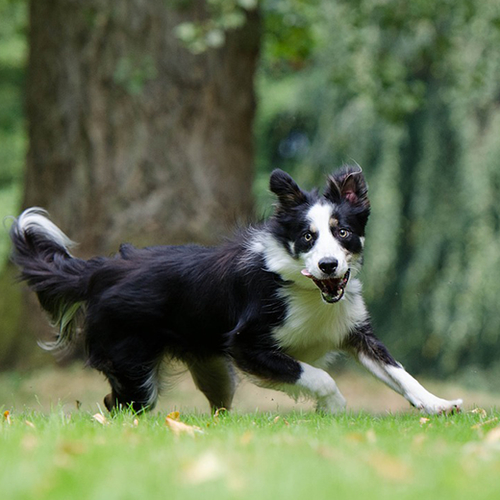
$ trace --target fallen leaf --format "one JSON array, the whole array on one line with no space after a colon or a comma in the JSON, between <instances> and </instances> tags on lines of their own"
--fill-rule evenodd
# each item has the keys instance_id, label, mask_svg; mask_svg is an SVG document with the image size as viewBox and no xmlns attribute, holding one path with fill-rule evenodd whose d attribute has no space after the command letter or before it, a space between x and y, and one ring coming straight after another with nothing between
<instances>
[{"instance_id":1,"label":"fallen leaf","mask_svg":"<svg viewBox=\"0 0 500 500\"><path fill-rule=\"evenodd\" d=\"M98 414L94 414L92 418L96 421L102 425L106 425L110 423L109 422L103 414L97 413Z\"/></svg>"},{"instance_id":2,"label":"fallen leaf","mask_svg":"<svg viewBox=\"0 0 500 500\"><path fill-rule=\"evenodd\" d=\"M166 418L168 418L172 420L179 421L180 419L180 412L178 411L173 411L168 414Z\"/></svg>"},{"instance_id":3,"label":"fallen leaf","mask_svg":"<svg viewBox=\"0 0 500 500\"><path fill-rule=\"evenodd\" d=\"M38 441L36 437L33 433L27 433L25 435L20 443L23 449L29 452L33 451L37 446L38 445Z\"/></svg>"},{"instance_id":4,"label":"fallen leaf","mask_svg":"<svg viewBox=\"0 0 500 500\"><path fill-rule=\"evenodd\" d=\"M487 417L487 413L484 409L480 408L473 408L475 409L471 410L471 413L480 415L481 418L485 418Z\"/></svg>"},{"instance_id":5,"label":"fallen leaf","mask_svg":"<svg viewBox=\"0 0 500 500\"><path fill-rule=\"evenodd\" d=\"M485 437L485 441L489 443L496 443L500 441L500 426L497 426L488 432Z\"/></svg>"},{"instance_id":6,"label":"fallen leaf","mask_svg":"<svg viewBox=\"0 0 500 500\"><path fill-rule=\"evenodd\" d=\"M199 484L218 479L223 476L226 470L220 459L212 452L206 452L197 459L187 464L184 468L184 479L191 484Z\"/></svg>"},{"instance_id":7,"label":"fallen leaf","mask_svg":"<svg viewBox=\"0 0 500 500\"><path fill-rule=\"evenodd\" d=\"M494 417L485 421L480 422L472 426L471 428L476 430L482 428L480 427L486 426L493 423L498 421L498 417Z\"/></svg>"},{"instance_id":8,"label":"fallen leaf","mask_svg":"<svg viewBox=\"0 0 500 500\"><path fill-rule=\"evenodd\" d=\"M351 441L349 442L354 442L358 443L365 442L365 440L366 436L360 432L354 432L346 435L346 440Z\"/></svg>"},{"instance_id":9,"label":"fallen leaf","mask_svg":"<svg viewBox=\"0 0 500 500\"><path fill-rule=\"evenodd\" d=\"M420 425L422 426L427 424L430 420L430 419L425 417L421 417L419 421Z\"/></svg>"},{"instance_id":10,"label":"fallen leaf","mask_svg":"<svg viewBox=\"0 0 500 500\"><path fill-rule=\"evenodd\" d=\"M33 423L27 420L26 419L25 423L27 426L32 428L35 429L36 427Z\"/></svg>"},{"instance_id":11,"label":"fallen leaf","mask_svg":"<svg viewBox=\"0 0 500 500\"><path fill-rule=\"evenodd\" d=\"M139 423L139 421L136 417L133 422L133 425L134 427L138 427Z\"/></svg>"},{"instance_id":12,"label":"fallen leaf","mask_svg":"<svg viewBox=\"0 0 500 500\"><path fill-rule=\"evenodd\" d=\"M374 429L369 429L366 433L366 438L367 442L371 444L375 444L377 440L377 437L375 432Z\"/></svg>"},{"instance_id":13,"label":"fallen leaf","mask_svg":"<svg viewBox=\"0 0 500 500\"><path fill-rule=\"evenodd\" d=\"M426 440L426 435L423 433L415 436L412 441L412 446L415 448L420 449Z\"/></svg>"},{"instance_id":14,"label":"fallen leaf","mask_svg":"<svg viewBox=\"0 0 500 500\"><path fill-rule=\"evenodd\" d=\"M80 441L68 440L64 440L59 444L58 448L58 452L73 456L80 455L86 452L87 449L84 443Z\"/></svg>"},{"instance_id":15,"label":"fallen leaf","mask_svg":"<svg viewBox=\"0 0 500 500\"><path fill-rule=\"evenodd\" d=\"M273 423L276 424L279 422L281 422L285 425L288 426L290 425L288 421L284 418L280 416L276 416L273 420Z\"/></svg>"},{"instance_id":16,"label":"fallen leaf","mask_svg":"<svg viewBox=\"0 0 500 500\"><path fill-rule=\"evenodd\" d=\"M219 416L226 415L228 411L225 407L221 407L216 410L214 414L214 418L218 418Z\"/></svg>"},{"instance_id":17,"label":"fallen leaf","mask_svg":"<svg viewBox=\"0 0 500 500\"><path fill-rule=\"evenodd\" d=\"M319 445L316 450L316 451L321 457L325 459L338 461L343 459L343 455L336 449L326 445Z\"/></svg>"},{"instance_id":18,"label":"fallen leaf","mask_svg":"<svg viewBox=\"0 0 500 500\"><path fill-rule=\"evenodd\" d=\"M3 416L4 414L4 420L10 425L12 423L10 415L10 412L7 410L5 410Z\"/></svg>"},{"instance_id":19,"label":"fallen leaf","mask_svg":"<svg viewBox=\"0 0 500 500\"><path fill-rule=\"evenodd\" d=\"M368 461L373 468L382 478L395 482L401 483L411 481L413 475L413 471L406 463L399 459L383 452L377 452L370 456Z\"/></svg>"},{"instance_id":20,"label":"fallen leaf","mask_svg":"<svg viewBox=\"0 0 500 500\"><path fill-rule=\"evenodd\" d=\"M244 446L246 446L252 441L253 437L253 433L250 431L246 431L240 438L240 444Z\"/></svg>"},{"instance_id":21,"label":"fallen leaf","mask_svg":"<svg viewBox=\"0 0 500 500\"><path fill-rule=\"evenodd\" d=\"M168 428L177 436L182 434L186 434L194 437L195 433L204 433L199 427L189 425L182 422L178 420L173 419L167 416L165 422Z\"/></svg>"}]
</instances>

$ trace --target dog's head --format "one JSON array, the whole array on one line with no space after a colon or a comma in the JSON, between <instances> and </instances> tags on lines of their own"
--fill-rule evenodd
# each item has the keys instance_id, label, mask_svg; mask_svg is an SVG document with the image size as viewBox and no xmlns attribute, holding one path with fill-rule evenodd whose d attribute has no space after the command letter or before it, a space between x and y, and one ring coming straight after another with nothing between
<instances>
[{"instance_id":1,"label":"dog's head","mask_svg":"<svg viewBox=\"0 0 500 500\"><path fill-rule=\"evenodd\" d=\"M280 170L273 171L270 180L270 189L278 198L275 213L270 222L271 230L278 244L269 257L274 267L284 278L306 287L318 287L325 302L337 303L343 296L350 277L360 269L365 229L370 210L365 180L359 167L346 166L328 177L326 188L321 196L318 191L307 192L302 190L288 174Z\"/></svg>"}]
</instances>

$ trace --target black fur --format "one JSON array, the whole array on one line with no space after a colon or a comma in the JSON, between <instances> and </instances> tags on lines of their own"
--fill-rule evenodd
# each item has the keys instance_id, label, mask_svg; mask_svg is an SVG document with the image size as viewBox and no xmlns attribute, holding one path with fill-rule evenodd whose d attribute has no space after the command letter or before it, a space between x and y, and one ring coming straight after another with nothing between
<instances>
[{"instance_id":1,"label":"black fur","mask_svg":"<svg viewBox=\"0 0 500 500\"><path fill-rule=\"evenodd\" d=\"M270 328L282 321L286 312L286 303L277 297L277 291L284 284L278 275L265 271L262 261L249 259L245 239L219 247L207 248L194 245L138 248L123 244L118 255L110 259L97 258L86 262L71 256L65 248L33 230L21 231L15 223L10 230L15 250L12 259L22 269L21 276L38 295L42 307L48 311L55 323L59 322L64 312L76 303L85 303L85 341L89 364L107 375L113 390L112 397L105 400L108 406L132 404L135 409L153 406L148 380L158 369L163 357L170 356L182 360L196 373L198 368L219 359L219 372L225 364L228 368L222 376L232 381L231 358L246 372L274 381L293 382L301 371L297 362L280 352L269 336ZM229 381L219 394L213 385L205 389L203 382L198 382L200 389L205 392L213 405L230 405L232 394L225 394L234 383ZM65 342L68 332L61 331L60 343Z\"/></svg>"},{"instance_id":2,"label":"black fur","mask_svg":"<svg viewBox=\"0 0 500 500\"><path fill-rule=\"evenodd\" d=\"M386 365L397 367L401 365L394 359L382 342L375 336L369 320L355 327L344 342L343 349L347 351L351 351L356 357L361 353L369 358L380 361Z\"/></svg>"}]
</instances>

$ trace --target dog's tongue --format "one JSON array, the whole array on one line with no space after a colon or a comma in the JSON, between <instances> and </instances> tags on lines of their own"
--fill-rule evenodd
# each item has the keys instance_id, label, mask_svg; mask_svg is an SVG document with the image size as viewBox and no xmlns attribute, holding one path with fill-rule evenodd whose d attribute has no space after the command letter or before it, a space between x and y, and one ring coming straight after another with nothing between
<instances>
[{"instance_id":1,"label":"dog's tongue","mask_svg":"<svg viewBox=\"0 0 500 500\"><path fill-rule=\"evenodd\" d=\"M323 299L328 303L336 303L342 298L350 275L349 269L346 274L341 278L329 278L321 280L314 277L307 269L302 269L301 274L308 278L312 279L316 286L320 289Z\"/></svg>"}]
</instances>

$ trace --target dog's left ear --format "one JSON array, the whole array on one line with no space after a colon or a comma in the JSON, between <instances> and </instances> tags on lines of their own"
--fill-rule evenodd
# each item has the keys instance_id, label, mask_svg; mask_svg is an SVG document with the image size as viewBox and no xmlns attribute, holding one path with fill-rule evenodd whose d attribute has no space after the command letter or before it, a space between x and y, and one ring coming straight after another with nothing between
<instances>
[{"instance_id":1,"label":"dog's left ear","mask_svg":"<svg viewBox=\"0 0 500 500\"><path fill-rule=\"evenodd\" d=\"M364 208L369 208L370 204L367 194L368 190L366 182L363 175L362 170L359 166L346 166L327 178L327 188L324 195L326 198L335 203L339 203L344 200L354 205L360 206Z\"/></svg>"}]
</instances>

